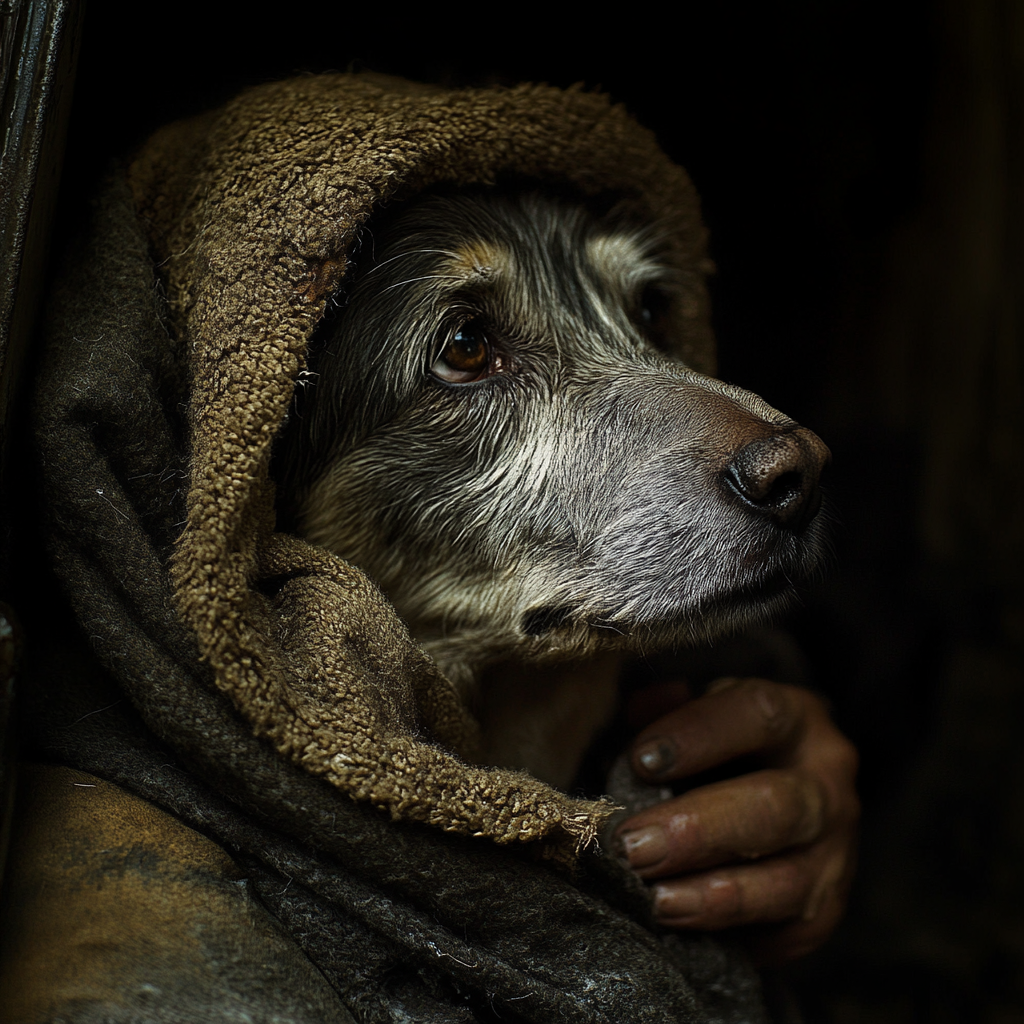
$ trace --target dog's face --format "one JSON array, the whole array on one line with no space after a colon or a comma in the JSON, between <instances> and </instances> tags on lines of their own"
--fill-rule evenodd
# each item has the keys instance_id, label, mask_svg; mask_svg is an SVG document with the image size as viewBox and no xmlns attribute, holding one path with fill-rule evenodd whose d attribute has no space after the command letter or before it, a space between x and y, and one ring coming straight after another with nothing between
<instances>
[{"instance_id":1,"label":"dog's face","mask_svg":"<svg viewBox=\"0 0 1024 1024\"><path fill-rule=\"evenodd\" d=\"M483 194L422 199L396 215L373 238L373 262L354 279L287 438L281 476L299 532L363 568L383 588L417 637L449 673L461 679L498 658L580 657L608 647L644 650L702 639L771 611L823 555L816 482L828 452L819 440L757 397L694 372L675 357L671 310L686 299L683 282L663 261L658 230L631 224L614 213L596 217L582 206L532 194L515 197Z\"/></svg>"}]
</instances>

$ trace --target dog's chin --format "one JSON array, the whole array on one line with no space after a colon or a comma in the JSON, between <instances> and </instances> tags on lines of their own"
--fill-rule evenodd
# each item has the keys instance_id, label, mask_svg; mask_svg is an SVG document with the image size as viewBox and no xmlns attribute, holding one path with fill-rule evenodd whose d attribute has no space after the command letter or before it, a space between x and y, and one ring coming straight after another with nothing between
<instances>
[{"instance_id":1,"label":"dog's chin","mask_svg":"<svg viewBox=\"0 0 1024 1024\"><path fill-rule=\"evenodd\" d=\"M796 588L784 573L775 575L734 588L703 596L700 600L688 602L682 607L642 619L608 617L590 621L589 627L604 634L611 630L621 636L623 645L637 653L708 644L722 637L765 622L778 616L790 606L796 597Z\"/></svg>"},{"instance_id":2,"label":"dog's chin","mask_svg":"<svg viewBox=\"0 0 1024 1024\"><path fill-rule=\"evenodd\" d=\"M791 580L785 573L781 572L738 586L689 598L661 610L649 609L641 616L611 611L575 619L570 609L562 609L548 615L559 623L545 632L531 632L531 638L538 647L538 655L543 658L546 652L569 654L573 643L580 643L582 633L593 644L642 652L708 643L724 635L761 623L783 612L795 598L796 590ZM535 627L538 618L531 616L527 621ZM565 642L559 642L559 634L564 634Z\"/></svg>"},{"instance_id":3,"label":"dog's chin","mask_svg":"<svg viewBox=\"0 0 1024 1024\"><path fill-rule=\"evenodd\" d=\"M577 650L587 655L597 648L614 648L640 654L712 643L724 635L760 625L784 612L797 597L796 582L816 577L829 559L825 515L820 513L803 535L771 535L740 565L734 560L728 572L676 571L679 586L652 587L639 596L617 602L594 602L574 607L569 602L544 604L530 609L520 617L519 625L525 657L532 659L572 657Z\"/></svg>"},{"instance_id":4,"label":"dog's chin","mask_svg":"<svg viewBox=\"0 0 1024 1024\"><path fill-rule=\"evenodd\" d=\"M483 669L503 661L537 665L581 661L603 653L647 655L699 647L778 617L795 601L796 583L818 576L828 561L827 514L820 512L802 532L763 529L752 539L748 536L740 558L735 541L720 545L720 557L692 563L673 559L673 546L648 548L649 563L633 561L634 572L591 571L580 583L569 570L552 585L523 593L512 603L506 590L481 590L476 598L451 609L443 621L430 624L410 618L413 634L463 692L470 691ZM463 617L468 609L488 608L494 617L482 619ZM537 574L540 581L552 580L552 574Z\"/></svg>"},{"instance_id":5,"label":"dog's chin","mask_svg":"<svg viewBox=\"0 0 1024 1024\"><path fill-rule=\"evenodd\" d=\"M450 628L443 635L419 636L424 648L462 692L470 692L483 669L497 663L513 661L531 666L584 660L603 653L648 655L666 651L705 646L720 638L763 623L781 614L793 601L797 592L788 574L781 571L737 586L665 604L662 608L650 608L643 617L610 609L597 613L555 604L539 606L522 615L518 625L497 631L470 625L466 629Z\"/></svg>"}]
</instances>

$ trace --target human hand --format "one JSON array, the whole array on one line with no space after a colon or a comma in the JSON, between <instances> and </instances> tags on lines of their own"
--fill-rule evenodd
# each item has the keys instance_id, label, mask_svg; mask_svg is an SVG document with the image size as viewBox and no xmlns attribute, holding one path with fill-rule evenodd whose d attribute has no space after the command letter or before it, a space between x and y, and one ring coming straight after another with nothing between
<instances>
[{"instance_id":1,"label":"human hand","mask_svg":"<svg viewBox=\"0 0 1024 1024\"><path fill-rule=\"evenodd\" d=\"M859 804L854 785L857 763L856 749L834 726L822 701L809 691L760 679L721 679L704 696L681 705L644 728L633 744L631 762L637 777L653 783L684 779L741 757L758 767L746 774L701 786L634 815L621 825L617 833L632 868L653 885L656 917L667 927L712 930L754 925L745 934L755 959L763 963L781 963L808 953L825 940L842 916L852 875Z\"/></svg>"}]
</instances>

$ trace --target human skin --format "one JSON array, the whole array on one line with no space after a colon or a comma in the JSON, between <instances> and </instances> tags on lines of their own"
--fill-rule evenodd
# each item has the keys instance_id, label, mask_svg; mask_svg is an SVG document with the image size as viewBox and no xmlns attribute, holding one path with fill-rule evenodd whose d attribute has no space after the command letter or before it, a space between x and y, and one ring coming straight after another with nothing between
<instances>
[{"instance_id":1,"label":"human skin","mask_svg":"<svg viewBox=\"0 0 1024 1024\"><path fill-rule=\"evenodd\" d=\"M760 679L718 679L702 697L688 701L685 683L662 684L635 699L632 717L649 722L634 741L630 758L637 777L655 783L683 780L741 758L747 772L695 788L627 819L617 833L630 865L652 886L656 916L662 924L673 928L711 930L740 929L756 961L766 965L783 963L809 953L827 938L843 914L854 866L859 803L854 784L858 761L855 748L834 725L822 700L809 691Z\"/></svg>"}]
</instances>

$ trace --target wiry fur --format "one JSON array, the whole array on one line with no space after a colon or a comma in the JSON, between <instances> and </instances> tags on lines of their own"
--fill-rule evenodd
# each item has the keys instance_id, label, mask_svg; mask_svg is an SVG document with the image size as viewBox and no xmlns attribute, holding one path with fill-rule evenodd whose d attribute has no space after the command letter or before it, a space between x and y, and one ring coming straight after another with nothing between
<instances>
[{"instance_id":1,"label":"wiry fur","mask_svg":"<svg viewBox=\"0 0 1024 1024\"><path fill-rule=\"evenodd\" d=\"M794 445L821 468L821 442L754 395L689 370L674 353L672 321L688 297L684 282L660 256L659 230L547 196L483 194L425 198L392 216L373 236L373 260L350 285L326 347L315 363L315 385L303 392L281 459L284 497L300 533L362 567L382 586L425 648L468 694L486 667L501 663L583 662L604 651L647 650L701 640L770 612L822 556L821 516L785 529L724 482L739 453L753 441ZM494 365L480 381L448 384L430 371L453 333L465 325L488 334Z\"/></svg>"}]
</instances>

